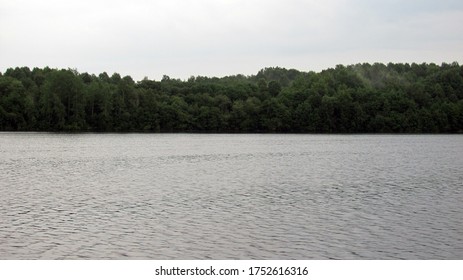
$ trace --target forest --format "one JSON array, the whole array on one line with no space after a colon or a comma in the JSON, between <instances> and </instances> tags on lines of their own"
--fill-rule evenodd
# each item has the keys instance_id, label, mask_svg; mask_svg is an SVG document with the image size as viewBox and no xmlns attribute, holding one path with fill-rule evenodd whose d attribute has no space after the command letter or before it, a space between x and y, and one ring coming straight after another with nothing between
<instances>
[{"instance_id":1,"label":"forest","mask_svg":"<svg viewBox=\"0 0 463 280\"><path fill-rule=\"evenodd\" d=\"M320 72L305 72L277 67L266 68L251 76L237 75L219 78L198 76L183 80L171 78L165 75L160 81L145 79L136 82L129 76L122 77L117 72L110 76L105 72L98 75L78 72L72 69L30 68L26 67L10 68L0 75L0 131L104 132L202 132L235 133L463 133L463 67L455 62L450 64L405 63L340 65Z\"/></svg>"}]
</instances>

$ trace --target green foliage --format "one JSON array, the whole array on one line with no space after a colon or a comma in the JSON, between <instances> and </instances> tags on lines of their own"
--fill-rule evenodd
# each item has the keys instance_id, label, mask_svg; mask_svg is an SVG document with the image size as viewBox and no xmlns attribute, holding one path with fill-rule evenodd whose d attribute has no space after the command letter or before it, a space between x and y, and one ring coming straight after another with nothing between
<instances>
[{"instance_id":1,"label":"green foliage","mask_svg":"<svg viewBox=\"0 0 463 280\"><path fill-rule=\"evenodd\" d=\"M265 68L253 76L236 75L221 78L193 77L183 81L165 76L159 81L144 79L136 83L130 76L121 77L117 72L110 76L105 72L97 76L72 70L61 70L46 68L10 68L0 75L0 130L19 131L111 131L129 132L134 131L159 132L280 132L315 133L463 133L463 68L456 63L439 65L433 64L375 64L340 65L317 73L313 72L305 73L293 69L275 68Z\"/></svg>"}]
</instances>

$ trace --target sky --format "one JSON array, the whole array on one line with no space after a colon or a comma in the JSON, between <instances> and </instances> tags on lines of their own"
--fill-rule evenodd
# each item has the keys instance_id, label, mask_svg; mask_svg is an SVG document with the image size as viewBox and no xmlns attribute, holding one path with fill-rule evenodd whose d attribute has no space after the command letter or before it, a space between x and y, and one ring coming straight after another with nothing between
<instances>
[{"instance_id":1,"label":"sky","mask_svg":"<svg viewBox=\"0 0 463 280\"><path fill-rule=\"evenodd\" d=\"M341 64L387 62L422 63L463 62L463 0L236 0L70 0L0 0L0 73L11 67L32 67L70 68L97 75L103 72L132 76L136 81L145 78L160 80L164 74L173 78L186 79L192 76L215 76L219 77L238 74L251 75L266 67L277 67L293 68L303 71L319 71Z\"/></svg>"}]
</instances>

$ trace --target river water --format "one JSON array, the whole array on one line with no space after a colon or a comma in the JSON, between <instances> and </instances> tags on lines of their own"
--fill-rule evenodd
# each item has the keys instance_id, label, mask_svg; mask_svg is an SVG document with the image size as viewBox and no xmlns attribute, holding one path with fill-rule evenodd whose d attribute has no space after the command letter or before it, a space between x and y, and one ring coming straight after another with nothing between
<instances>
[{"instance_id":1,"label":"river water","mask_svg":"<svg viewBox=\"0 0 463 280\"><path fill-rule=\"evenodd\" d=\"M62 134L40 133L0 133L0 259L463 259L463 135L330 135L212 134Z\"/></svg>"}]
</instances>

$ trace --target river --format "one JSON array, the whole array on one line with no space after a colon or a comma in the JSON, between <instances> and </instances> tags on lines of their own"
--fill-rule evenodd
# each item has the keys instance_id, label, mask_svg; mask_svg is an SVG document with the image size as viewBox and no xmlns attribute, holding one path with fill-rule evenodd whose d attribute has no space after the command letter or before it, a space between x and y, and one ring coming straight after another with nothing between
<instances>
[{"instance_id":1,"label":"river","mask_svg":"<svg viewBox=\"0 0 463 280\"><path fill-rule=\"evenodd\" d=\"M463 259L463 135L315 135L271 134L60 134L48 133L5 133L0 134L0 259Z\"/></svg>"}]
</instances>

